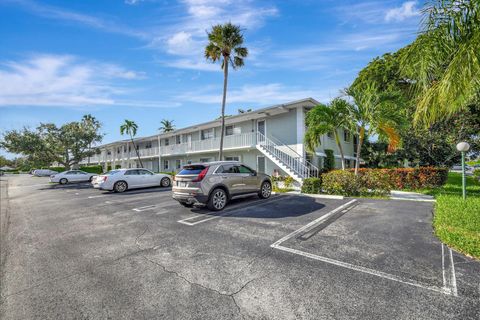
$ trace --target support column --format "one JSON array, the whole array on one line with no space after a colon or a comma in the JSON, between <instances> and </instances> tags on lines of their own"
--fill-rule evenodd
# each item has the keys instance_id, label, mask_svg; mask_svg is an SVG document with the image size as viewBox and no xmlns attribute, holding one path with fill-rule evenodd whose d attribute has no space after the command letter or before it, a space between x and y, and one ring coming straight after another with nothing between
<instances>
[{"instance_id":1,"label":"support column","mask_svg":"<svg viewBox=\"0 0 480 320\"><path fill-rule=\"evenodd\" d=\"M297 107L296 112L296 126L297 138L296 140L297 146L296 150L298 154L299 154L303 157L305 157L304 139L305 133L305 115L304 108L302 107Z\"/></svg>"},{"instance_id":2,"label":"support column","mask_svg":"<svg viewBox=\"0 0 480 320\"><path fill-rule=\"evenodd\" d=\"M161 140L159 135L157 136L158 144L158 171L160 172L162 171L161 166Z\"/></svg>"},{"instance_id":3,"label":"support column","mask_svg":"<svg viewBox=\"0 0 480 320\"><path fill-rule=\"evenodd\" d=\"M116 163L117 151L117 147L114 147L112 155L113 155L112 159L113 158L112 170L116 169Z\"/></svg>"},{"instance_id":4,"label":"support column","mask_svg":"<svg viewBox=\"0 0 480 320\"><path fill-rule=\"evenodd\" d=\"M104 172L107 172L108 167L107 158L107 149L103 149L105 150L102 150L102 156L104 163Z\"/></svg>"}]
</instances>

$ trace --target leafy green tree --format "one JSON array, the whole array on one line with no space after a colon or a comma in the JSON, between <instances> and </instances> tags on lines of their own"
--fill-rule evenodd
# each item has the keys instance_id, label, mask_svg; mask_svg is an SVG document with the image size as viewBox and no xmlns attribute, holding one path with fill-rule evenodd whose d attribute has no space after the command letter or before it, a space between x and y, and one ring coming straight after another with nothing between
<instances>
[{"instance_id":1,"label":"leafy green tree","mask_svg":"<svg viewBox=\"0 0 480 320\"><path fill-rule=\"evenodd\" d=\"M101 127L101 123L93 116L91 114L87 114L82 117L82 127L83 125L85 131L91 135L92 137L96 135ZM90 164L90 160L91 156L89 154L87 162L89 166ZM92 149L92 143L90 143L88 148ZM94 149L95 153L98 153L98 149Z\"/></svg>"},{"instance_id":2,"label":"leafy green tree","mask_svg":"<svg viewBox=\"0 0 480 320\"><path fill-rule=\"evenodd\" d=\"M130 139L136 153L139 162L141 167L143 168L143 164L140 157L137 147L134 141L134 137L135 137L137 132L138 126L134 121L128 120L126 119L124 123L120 126L120 131L121 135L122 135L126 134L130 136Z\"/></svg>"},{"instance_id":3,"label":"leafy green tree","mask_svg":"<svg viewBox=\"0 0 480 320\"><path fill-rule=\"evenodd\" d=\"M214 25L208 33L208 38L209 42L205 49L205 58L213 62L221 61L221 66L224 73L223 92L221 114L221 134L219 154L219 159L223 160L223 145L225 130L225 108L227 91L228 73L228 68L230 64L234 70L243 66L244 64L244 58L246 58L248 54L248 49L243 46L244 38L239 26L234 25L230 23Z\"/></svg>"},{"instance_id":4,"label":"leafy green tree","mask_svg":"<svg viewBox=\"0 0 480 320\"><path fill-rule=\"evenodd\" d=\"M175 130L175 125L173 124L173 120L171 120L163 119L161 122L161 126L158 130L162 131L164 133L171 132Z\"/></svg>"},{"instance_id":5,"label":"leafy green tree","mask_svg":"<svg viewBox=\"0 0 480 320\"><path fill-rule=\"evenodd\" d=\"M367 135L378 135L380 139L388 140L389 144L389 151L395 150L400 143L400 138L399 131L405 120L402 111L403 107L401 105L403 102L398 92L379 92L378 88L373 84L368 84L362 89L350 87L346 90L346 94L352 98L354 103L347 105L350 107L349 114L352 120L356 124L357 138L358 136L356 155L355 174L358 174L359 165L362 146Z\"/></svg>"},{"instance_id":6,"label":"leafy green tree","mask_svg":"<svg viewBox=\"0 0 480 320\"><path fill-rule=\"evenodd\" d=\"M411 45L406 48L406 53L402 61L402 70L415 86L416 102L417 108L415 119L428 125L465 109L473 103L478 103L480 95L480 1L476 0L457 1L453 0L436 0L429 1L423 11L424 15L424 21L422 33Z\"/></svg>"},{"instance_id":7,"label":"leafy green tree","mask_svg":"<svg viewBox=\"0 0 480 320\"><path fill-rule=\"evenodd\" d=\"M0 146L10 152L26 156L29 162L38 166L49 166L55 161L67 168L76 165L82 160L94 154L95 150L91 150L90 146L95 143L101 142L103 136L98 132L100 127L94 130L85 126L83 122L71 122L58 127L55 124L49 123L40 124L34 131L27 128L16 130L7 131L4 135Z\"/></svg>"},{"instance_id":8,"label":"leafy green tree","mask_svg":"<svg viewBox=\"0 0 480 320\"><path fill-rule=\"evenodd\" d=\"M321 104L316 106L308 112L305 119L307 128L304 139L307 149L312 152L321 144L321 136L329 133L333 134L335 140L341 156L342 169L345 170L345 163L343 147L341 143L341 139L338 133L338 129L345 129L350 130L354 128L352 120L349 113L352 108L346 100L339 98L335 98L329 105Z\"/></svg>"}]
</instances>

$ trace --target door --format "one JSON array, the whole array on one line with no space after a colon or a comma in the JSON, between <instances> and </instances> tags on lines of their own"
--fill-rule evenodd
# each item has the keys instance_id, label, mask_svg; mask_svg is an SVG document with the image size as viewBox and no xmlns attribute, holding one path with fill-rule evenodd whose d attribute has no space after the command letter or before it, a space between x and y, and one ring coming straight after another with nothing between
<instances>
[{"instance_id":1,"label":"door","mask_svg":"<svg viewBox=\"0 0 480 320\"><path fill-rule=\"evenodd\" d=\"M265 141L263 137L266 136L266 127L265 120L258 120L257 123L257 132L261 134L258 135L258 138L259 142Z\"/></svg>"},{"instance_id":2,"label":"door","mask_svg":"<svg viewBox=\"0 0 480 320\"><path fill-rule=\"evenodd\" d=\"M258 180L257 175L254 170L244 165L240 165L239 164L238 169L239 172L242 177L243 182L242 191L246 193L259 191L258 190L257 181Z\"/></svg>"},{"instance_id":3,"label":"door","mask_svg":"<svg viewBox=\"0 0 480 320\"><path fill-rule=\"evenodd\" d=\"M158 186L160 185L159 176L154 175L153 173L147 170L143 169L142 170L138 170L139 172L140 177L142 186L146 186L144 187L151 186Z\"/></svg>"},{"instance_id":4,"label":"door","mask_svg":"<svg viewBox=\"0 0 480 320\"><path fill-rule=\"evenodd\" d=\"M141 178L139 174L137 169L130 169L132 170L127 170L124 175L124 178L127 183L129 188L134 188L141 187Z\"/></svg>"},{"instance_id":5,"label":"door","mask_svg":"<svg viewBox=\"0 0 480 320\"><path fill-rule=\"evenodd\" d=\"M225 164L217 169L216 173L220 175L222 179L222 183L228 187L230 195L235 195L240 194L244 192L244 183L242 175L239 173L238 166L230 164Z\"/></svg>"},{"instance_id":6,"label":"door","mask_svg":"<svg viewBox=\"0 0 480 320\"><path fill-rule=\"evenodd\" d=\"M261 173L265 173L266 171L266 161L264 156L258 156L257 159L257 172Z\"/></svg>"}]
</instances>

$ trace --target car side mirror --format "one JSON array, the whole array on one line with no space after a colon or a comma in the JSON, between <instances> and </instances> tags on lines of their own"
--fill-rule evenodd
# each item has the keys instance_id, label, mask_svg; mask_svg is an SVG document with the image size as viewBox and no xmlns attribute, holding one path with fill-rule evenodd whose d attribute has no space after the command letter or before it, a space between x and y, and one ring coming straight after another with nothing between
<instances>
[{"instance_id":1,"label":"car side mirror","mask_svg":"<svg viewBox=\"0 0 480 320\"><path fill-rule=\"evenodd\" d=\"M251 175L253 176L257 176L257 172L255 171L253 171Z\"/></svg>"}]
</instances>

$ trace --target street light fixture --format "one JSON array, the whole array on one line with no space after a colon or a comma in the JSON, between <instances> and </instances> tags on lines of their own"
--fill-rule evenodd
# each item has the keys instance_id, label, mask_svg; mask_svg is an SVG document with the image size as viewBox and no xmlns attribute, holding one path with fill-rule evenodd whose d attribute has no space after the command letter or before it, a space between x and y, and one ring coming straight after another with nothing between
<instances>
[{"instance_id":1,"label":"street light fixture","mask_svg":"<svg viewBox=\"0 0 480 320\"><path fill-rule=\"evenodd\" d=\"M463 198L465 201L466 197L466 184L465 165L465 153L470 149L470 145L466 142L461 142L456 145L457 150L461 152L462 160L462 192Z\"/></svg>"}]
</instances>

